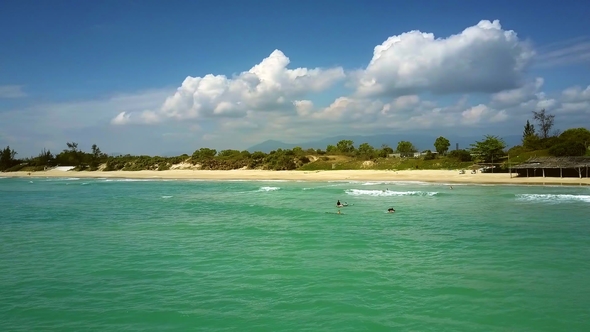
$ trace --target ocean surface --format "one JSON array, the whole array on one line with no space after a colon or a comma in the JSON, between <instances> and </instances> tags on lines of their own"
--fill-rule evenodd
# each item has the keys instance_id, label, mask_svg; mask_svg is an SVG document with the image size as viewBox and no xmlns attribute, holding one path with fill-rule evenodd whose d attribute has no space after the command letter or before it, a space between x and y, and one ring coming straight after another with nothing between
<instances>
[{"instance_id":1,"label":"ocean surface","mask_svg":"<svg viewBox=\"0 0 590 332\"><path fill-rule=\"evenodd\" d=\"M452 185L405 182L348 182L214 181L171 180L2 178L0 182L0 331L436 331L590 331L590 187ZM350 204L337 215L336 200ZM390 206L397 210L393 215L385 212Z\"/></svg>"}]
</instances>

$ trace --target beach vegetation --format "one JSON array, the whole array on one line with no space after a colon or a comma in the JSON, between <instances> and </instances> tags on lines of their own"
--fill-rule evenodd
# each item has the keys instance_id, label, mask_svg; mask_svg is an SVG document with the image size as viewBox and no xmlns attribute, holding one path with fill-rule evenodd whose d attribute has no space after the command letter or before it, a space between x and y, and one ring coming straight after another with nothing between
<instances>
[{"instance_id":1,"label":"beach vegetation","mask_svg":"<svg viewBox=\"0 0 590 332\"><path fill-rule=\"evenodd\" d=\"M205 147L198 148L191 155L187 154L171 157L140 155L107 155L94 143L88 152L83 151L76 142L66 142L65 149L55 155L45 148L35 157L16 159L17 152L9 147L0 151L0 171L42 171L57 166L74 166L74 171L139 171L144 170L163 171L173 169L226 170L245 169L276 170L300 170L304 171L372 169L381 170L436 169L456 169L481 168L492 163L501 169L507 169L511 166L524 162L531 158L547 156L575 156L590 155L590 131L586 128L572 128L561 132L553 130L554 116L543 111L533 113L534 126L529 119L524 126L522 144L508 148L505 143L499 136L484 135L482 140L474 142L469 149L458 149L449 151L452 142L440 135L433 143L434 150L425 149L421 152L409 141L399 141L395 150L386 144L376 147L364 142L356 146L352 140L343 140L326 146L325 150L298 146L291 149L278 149L267 153L260 151L253 152L228 149L219 151Z\"/></svg>"},{"instance_id":2,"label":"beach vegetation","mask_svg":"<svg viewBox=\"0 0 590 332\"><path fill-rule=\"evenodd\" d=\"M485 135L484 140L478 141L471 145L471 154L475 159L476 161L486 163L493 163L495 159L495 161L499 161L505 154L506 144L502 139L497 136L491 135Z\"/></svg>"},{"instance_id":3,"label":"beach vegetation","mask_svg":"<svg viewBox=\"0 0 590 332\"><path fill-rule=\"evenodd\" d=\"M542 139L548 139L551 135L551 131L554 127L554 123L555 115L546 113L545 108L540 111L533 111L533 117L535 121L537 121L539 132L539 137ZM553 132L553 136L557 136L558 132Z\"/></svg>"},{"instance_id":4,"label":"beach vegetation","mask_svg":"<svg viewBox=\"0 0 590 332\"><path fill-rule=\"evenodd\" d=\"M417 150L413 144L411 142L407 141L400 141L398 143L396 151L400 154L401 157L408 157L413 155Z\"/></svg>"},{"instance_id":5,"label":"beach vegetation","mask_svg":"<svg viewBox=\"0 0 590 332\"><path fill-rule=\"evenodd\" d=\"M355 150L354 144L352 140L342 140L338 142L336 146L337 151L343 154L346 154L353 153Z\"/></svg>"},{"instance_id":6,"label":"beach vegetation","mask_svg":"<svg viewBox=\"0 0 590 332\"><path fill-rule=\"evenodd\" d=\"M18 154L17 153L16 151L10 148L10 146L7 146L6 148L1 151L0 158L0 171L4 171L9 169L17 165L20 162L14 157Z\"/></svg>"},{"instance_id":7,"label":"beach vegetation","mask_svg":"<svg viewBox=\"0 0 590 332\"><path fill-rule=\"evenodd\" d=\"M523 144L527 139L528 138L536 136L536 133L535 128L533 124L532 125L528 119L524 127L523 134L523 140L522 138Z\"/></svg>"},{"instance_id":8,"label":"beach vegetation","mask_svg":"<svg viewBox=\"0 0 590 332\"><path fill-rule=\"evenodd\" d=\"M434 145L435 149L439 156L442 156L446 154L450 146L450 141L446 138L442 136L439 136L435 141L433 145Z\"/></svg>"},{"instance_id":9,"label":"beach vegetation","mask_svg":"<svg viewBox=\"0 0 590 332\"><path fill-rule=\"evenodd\" d=\"M469 162L473 160L471 153L469 151L462 149L458 149L452 151L447 154L447 158L454 159L461 162Z\"/></svg>"}]
</instances>

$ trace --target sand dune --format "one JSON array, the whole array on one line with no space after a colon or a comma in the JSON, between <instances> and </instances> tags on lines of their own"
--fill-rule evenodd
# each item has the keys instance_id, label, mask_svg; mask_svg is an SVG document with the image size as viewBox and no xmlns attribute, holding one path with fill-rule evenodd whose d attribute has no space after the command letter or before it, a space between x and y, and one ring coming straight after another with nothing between
<instances>
[{"instance_id":1,"label":"sand dune","mask_svg":"<svg viewBox=\"0 0 590 332\"><path fill-rule=\"evenodd\" d=\"M42 172L22 172L0 173L0 177L64 177L97 178L132 178L155 179L192 179L215 180L288 180L321 181L353 180L366 181L414 181L454 183L505 184L539 184L590 185L590 178L561 178L539 177L523 178L505 173L487 174L478 173L474 174L460 174L455 170L416 170L394 171L364 170L299 171L234 170L226 171L191 170L143 171L113 171L109 172L97 171L92 172L84 171L80 172L70 171L51 170Z\"/></svg>"}]
</instances>

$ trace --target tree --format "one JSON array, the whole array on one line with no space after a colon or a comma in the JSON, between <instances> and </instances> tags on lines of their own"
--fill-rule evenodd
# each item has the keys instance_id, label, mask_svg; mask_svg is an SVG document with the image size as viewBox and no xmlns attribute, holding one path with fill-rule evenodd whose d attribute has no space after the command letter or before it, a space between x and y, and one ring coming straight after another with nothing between
<instances>
[{"instance_id":1,"label":"tree","mask_svg":"<svg viewBox=\"0 0 590 332\"><path fill-rule=\"evenodd\" d=\"M554 145L548 151L550 155L559 157L580 156L584 156L587 150L583 143L574 141L572 142L565 142Z\"/></svg>"},{"instance_id":2,"label":"tree","mask_svg":"<svg viewBox=\"0 0 590 332\"><path fill-rule=\"evenodd\" d=\"M199 148L201 149L197 150L192 154L191 159L194 161L201 161L206 160L213 159L217 153L218 152L214 149L206 148Z\"/></svg>"},{"instance_id":3,"label":"tree","mask_svg":"<svg viewBox=\"0 0 590 332\"><path fill-rule=\"evenodd\" d=\"M82 159L81 161L81 156L80 151L78 148L78 143L72 142L67 142L66 144L68 148L61 153L59 157L60 161L60 162L64 162L69 164L73 166L80 166Z\"/></svg>"},{"instance_id":4,"label":"tree","mask_svg":"<svg viewBox=\"0 0 590 332\"><path fill-rule=\"evenodd\" d=\"M297 146L292 149L292 151L293 151L295 155L300 156L305 155L305 153L303 149L301 147Z\"/></svg>"},{"instance_id":5,"label":"tree","mask_svg":"<svg viewBox=\"0 0 590 332\"><path fill-rule=\"evenodd\" d=\"M529 120L527 120L525 127L524 125L523 137L522 141L524 146L524 143L527 139L528 138L532 136L536 136L535 128L534 125L530 124Z\"/></svg>"},{"instance_id":6,"label":"tree","mask_svg":"<svg viewBox=\"0 0 590 332\"><path fill-rule=\"evenodd\" d=\"M377 151L376 152L378 156L384 158L388 157L388 155L393 154L394 150L388 145L386 144L382 144L380 149Z\"/></svg>"},{"instance_id":7,"label":"tree","mask_svg":"<svg viewBox=\"0 0 590 332\"><path fill-rule=\"evenodd\" d=\"M434 145L435 149L439 155L444 155L448 150L450 146L450 141L444 137L440 136L435 140Z\"/></svg>"},{"instance_id":8,"label":"tree","mask_svg":"<svg viewBox=\"0 0 590 332\"><path fill-rule=\"evenodd\" d=\"M231 159L240 158L241 156L241 155L240 151L232 149L227 149L219 152L217 155L218 158L222 158Z\"/></svg>"},{"instance_id":9,"label":"tree","mask_svg":"<svg viewBox=\"0 0 590 332\"><path fill-rule=\"evenodd\" d=\"M540 138L543 139L550 137L550 132L554 125L554 121L555 115L546 114L546 113L545 109L542 110L538 112L534 111L533 112L534 118L537 122L539 126Z\"/></svg>"},{"instance_id":10,"label":"tree","mask_svg":"<svg viewBox=\"0 0 590 332\"><path fill-rule=\"evenodd\" d=\"M93 144L91 148L92 152L92 154L93 158L98 159L101 155L101 151L97 145L95 144Z\"/></svg>"},{"instance_id":11,"label":"tree","mask_svg":"<svg viewBox=\"0 0 590 332\"><path fill-rule=\"evenodd\" d=\"M411 155L415 152L417 151L417 150L411 142L407 141L399 141L397 147L397 151L402 157L406 157Z\"/></svg>"},{"instance_id":12,"label":"tree","mask_svg":"<svg viewBox=\"0 0 590 332\"><path fill-rule=\"evenodd\" d=\"M349 153L354 152L355 147L354 149L353 141L351 140L342 140L338 142L336 146L337 150L342 153Z\"/></svg>"},{"instance_id":13,"label":"tree","mask_svg":"<svg viewBox=\"0 0 590 332\"><path fill-rule=\"evenodd\" d=\"M100 157L101 159L102 155L100 148L95 144L93 144L91 148L92 151L91 154L90 170L95 170L97 169L100 162Z\"/></svg>"},{"instance_id":14,"label":"tree","mask_svg":"<svg viewBox=\"0 0 590 332\"><path fill-rule=\"evenodd\" d=\"M472 156L471 155L468 151L461 149L457 150L450 151L448 154L448 157L456 159L459 161L463 162L467 162L472 160Z\"/></svg>"},{"instance_id":15,"label":"tree","mask_svg":"<svg viewBox=\"0 0 590 332\"><path fill-rule=\"evenodd\" d=\"M361 157L367 159L368 159L372 158L375 154L375 150L370 144L366 143L362 143L359 147L357 151L357 154Z\"/></svg>"},{"instance_id":16,"label":"tree","mask_svg":"<svg viewBox=\"0 0 590 332\"><path fill-rule=\"evenodd\" d=\"M490 162L494 160L498 160L500 157L504 156L504 150L506 146L505 142L499 137L490 135L486 135L484 140L480 141L476 141L476 143L472 144L471 152L475 155L476 159L483 162Z\"/></svg>"},{"instance_id":17,"label":"tree","mask_svg":"<svg viewBox=\"0 0 590 332\"><path fill-rule=\"evenodd\" d=\"M48 166L53 164L54 162L54 157L50 151L45 149L43 149L40 154L36 157L32 159L31 164L33 166Z\"/></svg>"},{"instance_id":18,"label":"tree","mask_svg":"<svg viewBox=\"0 0 590 332\"><path fill-rule=\"evenodd\" d=\"M382 144L381 149L382 150L387 154L391 154L395 151L387 144Z\"/></svg>"},{"instance_id":19,"label":"tree","mask_svg":"<svg viewBox=\"0 0 590 332\"><path fill-rule=\"evenodd\" d=\"M0 152L0 171L3 171L10 168L11 167L16 163L15 157L17 153L8 146Z\"/></svg>"},{"instance_id":20,"label":"tree","mask_svg":"<svg viewBox=\"0 0 590 332\"><path fill-rule=\"evenodd\" d=\"M590 131L585 128L582 127L578 128L573 128L565 130L559 137L560 141L565 142L577 142L583 144L586 149L590 146Z\"/></svg>"}]
</instances>

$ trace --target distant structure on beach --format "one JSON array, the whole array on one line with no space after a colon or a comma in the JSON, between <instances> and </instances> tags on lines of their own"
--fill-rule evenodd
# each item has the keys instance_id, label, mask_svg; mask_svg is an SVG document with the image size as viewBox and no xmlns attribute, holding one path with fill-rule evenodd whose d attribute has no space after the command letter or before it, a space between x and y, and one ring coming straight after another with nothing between
<instances>
[{"instance_id":1,"label":"distant structure on beach","mask_svg":"<svg viewBox=\"0 0 590 332\"><path fill-rule=\"evenodd\" d=\"M512 171L518 173L519 177L571 177L588 178L590 163L590 156L577 156L573 157L540 157L532 158L523 163L512 167Z\"/></svg>"}]
</instances>

